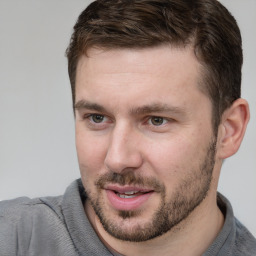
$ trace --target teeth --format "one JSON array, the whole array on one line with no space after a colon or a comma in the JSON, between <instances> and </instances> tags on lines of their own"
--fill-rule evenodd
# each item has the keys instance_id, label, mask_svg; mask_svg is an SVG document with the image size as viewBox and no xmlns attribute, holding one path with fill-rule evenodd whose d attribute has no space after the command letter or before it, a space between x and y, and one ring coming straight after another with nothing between
<instances>
[{"instance_id":1,"label":"teeth","mask_svg":"<svg viewBox=\"0 0 256 256\"><path fill-rule=\"evenodd\" d=\"M133 198L137 196L135 195L127 195L123 194L119 194L117 195L121 198Z\"/></svg>"},{"instance_id":2,"label":"teeth","mask_svg":"<svg viewBox=\"0 0 256 256\"><path fill-rule=\"evenodd\" d=\"M125 192L120 194L121 193L117 193L117 195L121 198L133 198L137 196L139 191L129 191Z\"/></svg>"},{"instance_id":3,"label":"teeth","mask_svg":"<svg viewBox=\"0 0 256 256\"><path fill-rule=\"evenodd\" d=\"M123 194L128 195L130 195L138 193L140 191L126 191L128 192L124 192Z\"/></svg>"}]
</instances>

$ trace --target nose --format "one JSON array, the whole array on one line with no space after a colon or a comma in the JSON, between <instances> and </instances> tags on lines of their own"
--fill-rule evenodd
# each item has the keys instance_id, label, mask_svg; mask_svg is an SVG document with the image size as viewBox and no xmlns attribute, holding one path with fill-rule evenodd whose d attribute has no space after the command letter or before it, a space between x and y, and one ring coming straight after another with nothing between
<instances>
[{"instance_id":1,"label":"nose","mask_svg":"<svg viewBox=\"0 0 256 256\"><path fill-rule=\"evenodd\" d=\"M135 169L139 168L142 164L143 160L142 155L139 148L140 148L138 144L139 140L139 134L132 128L125 125L116 125L113 129L110 137L109 144L105 160L105 166L111 171L119 173L125 170L130 169Z\"/></svg>"}]
</instances>

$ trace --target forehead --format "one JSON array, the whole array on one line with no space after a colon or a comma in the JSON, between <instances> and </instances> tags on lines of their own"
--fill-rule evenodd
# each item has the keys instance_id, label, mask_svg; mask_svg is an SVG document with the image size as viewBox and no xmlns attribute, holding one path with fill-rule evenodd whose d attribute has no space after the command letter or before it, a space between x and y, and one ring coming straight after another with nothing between
<instances>
[{"instance_id":1,"label":"forehead","mask_svg":"<svg viewBox=\"0 0 256 256\"><path fill-rule=\"evenodd\" d=\"M101 71L110 72L110 73L123 71L131 71L135 70L137 71L141 71L151 69L151 72L164 71L164 67L170 69L170 68L174 69L175 67L179 68L182 64L183 67L189 66L191 71L198 69L200 65L194 53L194 49L188 46L186 47L176 47L168 45L163 45L161 46L152 47L144 48L123 48L113 49L91 48L87 51L86 55L82 55L79 59L77 67L77 74L82 67L84 72L87 68L88 73L91 67L99 69Z\"/></svg>"},{"instance_id":2,"label":"forehead","mask_svg":"<svg viewBox=\"0 0 256 256\"><path fill-rule=\"evenodd\" d=\"M150 103L150 100L157 97L161 100L167 97L175 101L175 99L181 103L185 103L188 95L192 96L193 92L199 95L200 92L198 84L200 80L202 67L196 58L192 48L173 48L170 46L161 46L152 48L138 49L90 49L87 54L81 57L78 63L76 81L76 102L85 98L92 97L98 100L121 98L125 99L129 97L144 97L145 104Z\"/></svg>"}]
</instances>

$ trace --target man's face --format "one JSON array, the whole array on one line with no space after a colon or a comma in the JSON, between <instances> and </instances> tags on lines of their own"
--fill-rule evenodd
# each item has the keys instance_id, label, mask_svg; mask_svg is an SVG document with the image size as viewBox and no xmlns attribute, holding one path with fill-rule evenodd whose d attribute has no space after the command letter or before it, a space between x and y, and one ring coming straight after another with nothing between
<instances>
[{"instance_id":1,"label":"man's face","mask_svg":"<svg viewBox=\"0 0 256 256\"><path fill-rule=\"evenodd\" d=\"M107 50L91 49L87 56L83 56L78 63L76 83L76 142L82 181L88 196L87 205L97 217L107 232L118 239L130 241L145 241L163 234L183 220L201 203L206 196L210 186L214 164L216 140L213 135L211 119L212 115L211 102L198 88L198 83L200 79L200 65L197 61L191 49L179 49L163 46L139 50L122 49L118 50Z\"/></svg>"}]
</instances>

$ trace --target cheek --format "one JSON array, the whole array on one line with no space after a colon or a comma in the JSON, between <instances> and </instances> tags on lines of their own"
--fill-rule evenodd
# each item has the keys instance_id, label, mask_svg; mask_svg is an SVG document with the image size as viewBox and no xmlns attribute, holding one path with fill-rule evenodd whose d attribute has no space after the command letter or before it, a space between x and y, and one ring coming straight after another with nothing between
<instances>
[{"instance_id":1,"label":"cheek","mask_svg":"<svg viewBox=\"0 0 256 256\"><path fill-rule=\"evenodd\" d=\"M162 180L168 180L168 183L173 184L175 183L175 180L186 176L190 170L195 168L198 165L200 157L202 154L199 144L194 141L189 140L185 137L180 137L175 139L173 138L169 140L161 141L152 145L147 150L148 161L158 175L161 176Z\"/></svg>"},{"instance_id":2,"label":"cheek","mask_svg":"<svg viewBox=\"0 0 256 256\"><path fill-rule=\"evenodd\" d=\"M77 132L76 135L76 147L78 159L80 170L82 176L86 176L91 175L89 176L97 175L101 171L104 164L104 161L106 153L106 147L105 147L102 139L100 138L95 138L89 134L82 133Z\"/></svg>"}]
</instances>

